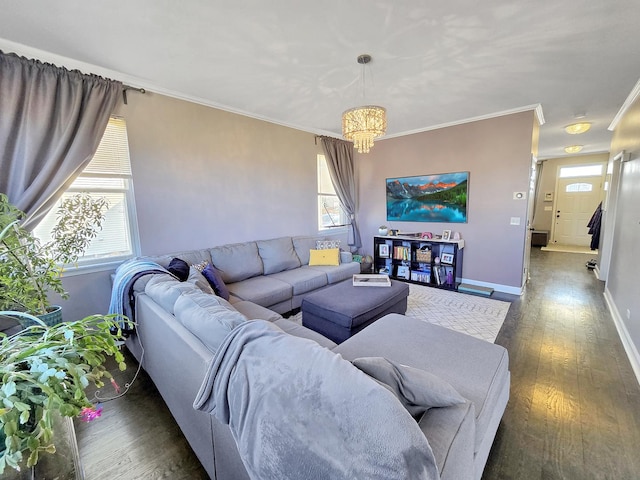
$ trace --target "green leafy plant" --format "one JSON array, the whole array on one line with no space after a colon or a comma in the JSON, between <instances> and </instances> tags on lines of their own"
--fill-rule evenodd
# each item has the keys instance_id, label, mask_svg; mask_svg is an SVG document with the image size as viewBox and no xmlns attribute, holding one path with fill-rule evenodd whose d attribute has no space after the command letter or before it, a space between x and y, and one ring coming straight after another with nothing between
<instances>
[{"instance_id":1,"label":"green leafy plant","mask_svg":"<svg viewBox=\"0 0 640 480\"><path fill-rule=\"evenodd\" d=\"M4 445L0 444L0 451L5 448L0 454L0 474L9 466L19 470L25 455L27 455L26 467L36 465L41 452L55 453L52 415L56 410L61 416L73 417L92 409L93 405L87 397L85 390L91 383L99 388L104 385L103 378L109 378L117 391L118 387L104 365L107 356L113 356L121 371L126 368L123 355L116 342L123 336L116 315L94 315L75 322L62 323L48 328L41 322L9 337L0 333L0 373L2 380L0 391L0 432L4 438ZM21 314L16 312L0 312L2 314Z\"/></svg>"},{"instance_id":2,"label":"green leafy plant","mask_svg":"<svg viewBox=\"0 0 640 480\"><path fill-rule=\"evenodd\" d=\"M76 262L102 227L107 202L104 198L96 199L83 192L63 201L57 212L57 222L52 232L52 239L45 244L20 225L24 213L11 204L5 194L0 194L0 310L16 310L38 315L46 314L50 306L47 296L48 292L53 291L67 298L62 282L63 265L72 264Z\"/></svg>"}]
</instances>

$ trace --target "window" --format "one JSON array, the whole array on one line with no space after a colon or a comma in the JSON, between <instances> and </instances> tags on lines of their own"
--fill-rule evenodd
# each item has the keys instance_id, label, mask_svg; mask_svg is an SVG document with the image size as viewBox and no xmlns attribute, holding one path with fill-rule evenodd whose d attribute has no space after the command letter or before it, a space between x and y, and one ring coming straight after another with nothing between
<instances>
[{"instance_id":1,"label":"window","mask_svg":"<svg viewBox=\"0 0 640 480\"><path fill-rule=\"evenodd\" d=\"M318 155L317 160L318 186L318 226L319 230L345 226L348 222L347 215L337 196L332 182L330 176L325 157L322 155Z\"/></svg>"},{"instance_id":2,"label":"window","mask_svg":"<svg viewBox=\"0 0 640 480\"><path fill-rule=\"evenodd\" d=\"M603 167L600 163L595 165L585 165L561 167L560 170L560 178L580 177L591 176L601 176Z\"/></svg>"},{"instance_id":3,"label":"window","mask_svg":"<svg viewBox=\"0 0 640 480\"><path fill-rule=\"evenodd\" d=\"M108 125L94 157L63 195L61 201L80 192L87 192L93 196L106 198L109 205L102 228L97 237L93 239L85 253L78 261L79 267L113 264L136 255L139 252L131 169L125 119L111 117ZM51 231L56 221L57 203L34 230L33 234L44 242L50 238Z\"/></svg>"}]
</instances>

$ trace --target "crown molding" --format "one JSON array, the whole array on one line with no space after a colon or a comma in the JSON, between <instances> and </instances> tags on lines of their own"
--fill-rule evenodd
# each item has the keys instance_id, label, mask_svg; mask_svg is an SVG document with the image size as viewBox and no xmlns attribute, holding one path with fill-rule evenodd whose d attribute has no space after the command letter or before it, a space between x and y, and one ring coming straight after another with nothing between
<instances>
[{"instance_id":1,"label":"crown molding","mask_svg":"<svg viewBox=\"0 0 640 480\"><path fill-rule=\"evenodd\" d=\"M320 135L335 136L335 132L320 130L312 130L253 113L193 96L159 86L146 80L117 71L38 49L0 38L0 49L5 53L14 53L18 55L39 60L72 70L78 70L84 73L93 74L118 81L139 88L144 88L147 92L151 92L228 112L298 130Z\"/></svg>"},{"instance_id":2,"label":"crown molding","mask_svg":"<svg viewBox=\"0 0 640 480\"><path fill-rule=\"evenodd\" d=\"M538 122L541 126L545 123L541 104L534 104L507 110L469 118L445 123L414 130L394 134L390 135L386 135L382 138L376 139L376 141L382 141L386 139L401 137L414 134L460 125L479 121L491 119L514 114L530 111L534 111Z\"/></svg>"},{"instance_id":3,"label":"crown molding","mask_svg":"<svg viewBox=\"0 0 640 480\"><path fill-rule=\"evenodd\" d=\"M28 58L32 58L72 70L76 69L84 73L89 73L120 81L137 88L143 88L147 91L236 114L297 130L315 134L341 138L340 134L333 131L303 127L228 106L165 88L140 78L121 72L56 54L39 49L0 38L0 50L6 53L14 53ZM539 125L543 125L545 121L540 103L445 123L409 131L401 132L379 138L376 141L400 137L478 121L486 120L529 111L534 111Z\"/></svg>"},{"instance_id":4,"label":"crown molding","mask_svg":"<svg viewBox=\"0 0 640 480\"><path fill-rule=\"evenodd\" d=\"M609 131L614 131L617 126L627 111L631 106L640 96L640 79L639 79L618 112L615 116L608 128Z\"/></svg>"}]
</instances>

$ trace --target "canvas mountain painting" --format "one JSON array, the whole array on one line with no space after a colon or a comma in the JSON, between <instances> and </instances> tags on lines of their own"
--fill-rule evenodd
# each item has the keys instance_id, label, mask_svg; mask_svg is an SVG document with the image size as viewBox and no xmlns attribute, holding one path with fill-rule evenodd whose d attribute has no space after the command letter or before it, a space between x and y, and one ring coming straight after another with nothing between
<instances>
[{"instance_id":1,"label":"canvas mountain painting","mask_svg":"<svg viewBox=\"0 0 640 480\"><path fill-rule=\"evenodd\" d=\"M469 172L456 172L451 173L386 179L386 189L387 221L393 221L467 223L467 200Z\"/></svg>"}]
</instances>

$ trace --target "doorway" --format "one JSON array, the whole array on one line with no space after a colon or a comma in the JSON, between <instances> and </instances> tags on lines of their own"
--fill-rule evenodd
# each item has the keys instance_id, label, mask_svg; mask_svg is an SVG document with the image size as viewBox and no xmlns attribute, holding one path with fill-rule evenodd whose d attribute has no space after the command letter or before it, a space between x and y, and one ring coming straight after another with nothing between
<instances>
[{"instance_id":1,"label":"doorway","mask_svg":"<svg viewBox=\"0 0 640 480\"><path fill-rule=\"evenodd\" d=\"M604 180L606 171L604 162L599 164L563 166L559 168L556 186L554 212L554 220L552 226L552 242L561 245L589 247L591 240L588 225L590 219L603 198L604 190Z\"/></svg>"}]
</instances>

